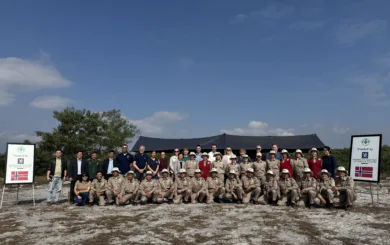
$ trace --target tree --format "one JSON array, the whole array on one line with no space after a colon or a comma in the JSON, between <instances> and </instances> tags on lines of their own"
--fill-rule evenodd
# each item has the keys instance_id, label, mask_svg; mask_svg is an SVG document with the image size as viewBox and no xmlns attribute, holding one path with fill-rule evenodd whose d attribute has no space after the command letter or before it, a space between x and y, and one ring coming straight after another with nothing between
<instances>
[{"instance_id":1,"label":"tree","mask_svg":"<svg viewBox=\"0 0 390 245\"><path fill-rule=\"evenodd\" d=\"M44 152L53 152L59 148L63 150L65 156L69 158L73 156L79 150L89 153L93 151L98 151L101 153L120 146L125 143L129 143L130 139L139 133L136 126L129 123L129 121L123 118L119 110L112 110L105 112L92 112L86 109L80 110L71 107L60 111L54 111L53 116L60 124L50 132L43 132L39 131L35 133L42 139L37 146Z\"/></svg>"}]
</instances>

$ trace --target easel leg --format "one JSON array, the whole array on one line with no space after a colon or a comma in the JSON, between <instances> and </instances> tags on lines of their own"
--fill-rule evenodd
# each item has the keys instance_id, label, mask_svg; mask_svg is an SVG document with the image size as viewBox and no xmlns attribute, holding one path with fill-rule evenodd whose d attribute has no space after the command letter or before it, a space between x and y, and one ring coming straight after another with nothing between
<instances>
[{"instance_id":1,"label":"easel leg","mask_svg":"<svg viewBox=\"0 0 390 245\"><path fill-rule=\"evenodd\" d=\"M3 201L5 189L5 185L4 184L3 188L1 200L0 206L0 210L2 207Z\"/></svg>"},{"instance_id":2,"label":"easel leg","mask_svg":"<svg viewBox=\"0 0 390 245\"><path fill-rule=\"evenodd\" d=\"M34 183L32 186L33 190L32 188L33 198L33 205L35 208L35 188Z\"/></svg>"},{"instance_id":3,"label":"easel leg","mask_svg":"<svg viewBox=\"0 0 390 245\"><path fill-rule=\"evenodd\" d=\"M377 203L379 206L379 188L380 188L379 184L377 184Z\"/></svg>"},{"instance_id":4,"label":"easel leg","mask_svg":"<svg viewBox=\"0 0 390 245\"><path fill-rule=\"evenodd\" d=\"M370 192L372 201L372 205L374 205L374 199L372 191L372 185L370 182Z\"/></svg>"},{"instance_id":5,"label":"easel leg","mask_svg":"<svg viewBox=\"0 0 390 245\"><path fill-rule=\"evenodd\" d=\"M20 185L18 183L17 192L17 201L18 203L19 191Z\"/></svg>"}]
</instances>

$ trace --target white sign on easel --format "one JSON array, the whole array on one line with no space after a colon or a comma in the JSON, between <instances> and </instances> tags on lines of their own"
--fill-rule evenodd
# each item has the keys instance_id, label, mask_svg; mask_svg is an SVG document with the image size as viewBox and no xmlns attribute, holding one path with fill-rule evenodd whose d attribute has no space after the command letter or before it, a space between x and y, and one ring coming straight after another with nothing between
<instances>
[{"instance_id":1,"label":"white sign on easel","mask_svg":"<svg viewBox=\"0 0 390 245\"><path fill-rule=\"evenodd\" d=\"M20 184L32 184L33 190L33 203L35 207L35 197L34 176L35 154L35 144L11 143L7 143L7 151L6 155L7 157L5 173L5 180L2 193L1 199L0 208L2 208L3 199L6 185L18 185L17 194L17 200L19 193L19 188Z\"/></svg>"}]
</instances>

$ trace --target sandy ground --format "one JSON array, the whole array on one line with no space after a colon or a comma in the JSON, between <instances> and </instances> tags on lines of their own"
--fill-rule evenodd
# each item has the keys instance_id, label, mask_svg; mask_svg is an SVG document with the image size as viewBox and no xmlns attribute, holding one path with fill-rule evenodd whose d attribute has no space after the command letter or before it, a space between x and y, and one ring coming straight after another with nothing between
<instances>
[{"instance_id":1,"label":"sandy ground","mask_svg":"<svg viewBox=\"0 0 390 245\"><path fill-rule=\"evenodd\" d=\"M379 204L371 205L371 197L365 184L361 184L358 188L358 199L353 210L347 211L318 208L310 210L304 208L294 209L287 207L276 207L256 205L215 204L211 205L199 204L194 205L174 204L117 207L113 206L76 207L65 202L60 205L48 206L44 203L46 195L46 186L36 186L36 208L32 204L31 186L24 186L19 193L19 203L16 202L16 189L7 187L4 199L3 207L0 211L0 244L130 244L316 244L349 244L353 245L364 244L390 244L390 196L386 187L379 190ZM65 187L66 194L69 187Z\"/></svg>"}]
</instances>

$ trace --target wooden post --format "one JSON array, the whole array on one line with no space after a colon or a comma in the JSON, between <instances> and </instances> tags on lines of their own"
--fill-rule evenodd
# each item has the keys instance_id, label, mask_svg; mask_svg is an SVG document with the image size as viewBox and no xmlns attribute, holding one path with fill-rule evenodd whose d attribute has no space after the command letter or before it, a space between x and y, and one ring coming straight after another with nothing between
<instances>
[{"instance_id":1,"label":"wooden post","mask_svg":"<svg viewBox=\"0 0 390 245\"><path fill-rule=\"evenodd\" d=\"M33 193L33 205L35 208L35 187L33 182L32 186L33 190L32 189Z\"/></svg>"},{"instance_id":2,"label":"wooden post","mask_svg":"<svg viewBox=\"0 0 390 245\"><path fill-rule=\"evenodd\" d=\"M0 210L2 207L3 201L5 189L5 185L4 183L2 194L0 206Z\"/></svg>"}]
</instances>

